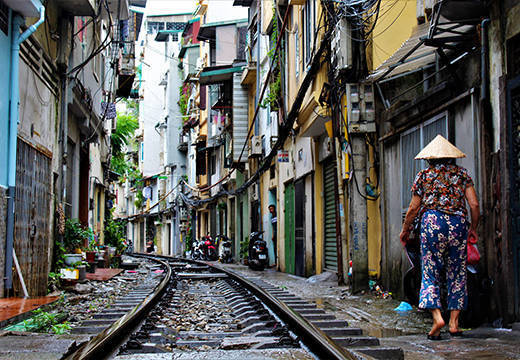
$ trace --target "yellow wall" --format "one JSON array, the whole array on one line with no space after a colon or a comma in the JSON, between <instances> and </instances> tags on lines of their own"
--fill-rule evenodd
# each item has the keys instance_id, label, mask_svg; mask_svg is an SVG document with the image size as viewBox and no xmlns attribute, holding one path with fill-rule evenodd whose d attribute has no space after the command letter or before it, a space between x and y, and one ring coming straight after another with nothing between
<instances>
[{"instance_id":1,"label":"yellow wall","mask_svg":"<svg viewBox=\"0 0 520 360\"><path fill-rule=\"evenodd\" d=\"M410 37L412 29L417 23L416 16L416 0L382 0L380 10L380 14L373 32L372 39L372 58L373 70L383 63L387 59Z\"/></svg>"}]
</instances>

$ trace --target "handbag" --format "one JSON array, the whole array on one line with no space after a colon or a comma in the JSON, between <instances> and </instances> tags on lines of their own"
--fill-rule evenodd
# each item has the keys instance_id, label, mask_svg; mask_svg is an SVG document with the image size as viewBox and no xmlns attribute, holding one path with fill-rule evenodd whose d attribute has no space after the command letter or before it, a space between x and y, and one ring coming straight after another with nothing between
<instances>
[{"instance_id":1,"label":"handbag","mask_svg":"<svg viewBox=\"0 0 520 360\"><path fill-rule=\"evenodd\" d=\"M478 240L478 238L475 232L474 231L470 231L468 235L467 244L467 263L470 265L477 265L480 259L480 254L479 252L476 244Z\"/></svg>"},{"instance_id":2,"label":"handbag","mask_svg":"<svg viewBox=\"0 0 520 360\"><path fill-rule=\"evenodd\" d=\"M412 224L410 232L408 238L407 245L418 246L420 243L421 223L421 216L416 216Z\"/></svg>"}]
</instances>

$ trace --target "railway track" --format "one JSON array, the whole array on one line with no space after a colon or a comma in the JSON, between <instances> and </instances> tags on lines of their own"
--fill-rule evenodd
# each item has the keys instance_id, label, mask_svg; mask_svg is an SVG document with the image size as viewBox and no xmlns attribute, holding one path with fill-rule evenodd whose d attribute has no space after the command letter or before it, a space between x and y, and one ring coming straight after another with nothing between
<instances>
[{"instance_id":1,"label":"railway track","mask_svg":"<svg viewBox=\"0 0 520 360\"><path fill-rule=\"evenodd\" d=\"M246 278L234 272L201 262L160 256L139 255L157 263L153 278L124 298L117 299L112 306L73 330L77 333L90 333L94 338L65 358L70 359L96 359L114 357L129 358L145 358L154 354L175 353L177 357L197 351L209 351L217 357L225 357L228 352L246 349L260 351L284 351L287 358L359 359L403 359L402 349L381 347L377 338L362 335L361 329L349 327L346 321L337 319L315 305L257 278Z\"/></svg>"}]
</instances>

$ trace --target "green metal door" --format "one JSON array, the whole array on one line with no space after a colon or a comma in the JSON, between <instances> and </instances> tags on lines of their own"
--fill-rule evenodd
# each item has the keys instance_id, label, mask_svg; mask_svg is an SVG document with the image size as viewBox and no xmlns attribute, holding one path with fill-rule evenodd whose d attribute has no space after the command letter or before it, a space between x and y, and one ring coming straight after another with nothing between
<instances>
[{"instance_id":1,"label":"green metal door","mask_svg":"<svg viewBox=\"0 0 520 360\"><path fill-rule=\"evenodd\" d=\"M336 272L337 270L337 257L336 234L336 224L335 211L336 213L334 190L334 173L336 170L335 165L333 161L329 161L324 164L324 216L325 224L324 228L325 236L324 263L326 269Z\"/></svg>"},{"instance_id":2,"label":"green metal door","mask_svg":"<svg viewBox=\"0 0 520 360\"><path fill-rule=\"evenodd\" d=\"M295 191L293 182L285 186L285 214L284 218L285 222L285 262L286 272L293 274L295 273L295 229L294 216L295 204L294 191Z\"/></svg>"}]
</instances>

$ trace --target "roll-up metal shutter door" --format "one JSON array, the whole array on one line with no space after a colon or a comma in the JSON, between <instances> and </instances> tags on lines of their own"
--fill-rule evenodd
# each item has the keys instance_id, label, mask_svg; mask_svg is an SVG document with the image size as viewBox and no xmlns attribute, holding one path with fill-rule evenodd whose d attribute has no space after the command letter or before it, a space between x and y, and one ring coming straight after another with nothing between
<instances>
[{"instance_id":1,"label":"roll-up metal shutter door","mask_svg":"<svg viewBox=\"0 0 520 360\"><path fill-rule=\"evenodd\" d=\"M324 165L324 213L325 224L324 228L325 236L325 247L324 252L325 268L333 271L337 271L337 258L336 235L336 219L335 214L336 210L335 206L334 187L334 173L336 170L334 162L329 160Z\"/></svg>"}]
</instances>

